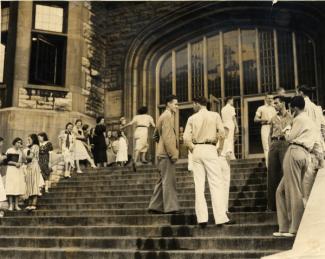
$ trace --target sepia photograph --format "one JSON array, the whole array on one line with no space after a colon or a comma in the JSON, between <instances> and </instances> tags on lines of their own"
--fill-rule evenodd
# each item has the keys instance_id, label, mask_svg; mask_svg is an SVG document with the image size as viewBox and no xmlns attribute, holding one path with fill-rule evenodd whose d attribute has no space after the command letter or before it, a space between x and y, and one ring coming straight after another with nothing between
<instances>
[{"instance_id":1,"label":"sepia photograph","mask_svg":"<svg viewBox=\"0 0 325 259\"><path fill-rule=\"evenodd\" d=\"M262 0L248 1L158 1L154 0L142 1L1 1L0 82L0 259L320 259L325 259L325 99L325 1Z\"/></svg>"}]
</instances>

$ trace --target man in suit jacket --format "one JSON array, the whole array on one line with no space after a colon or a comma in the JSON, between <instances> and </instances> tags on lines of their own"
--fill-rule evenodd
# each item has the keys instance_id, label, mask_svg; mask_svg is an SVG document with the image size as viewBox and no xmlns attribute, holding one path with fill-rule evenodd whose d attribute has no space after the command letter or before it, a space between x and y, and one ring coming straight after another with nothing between
<instances>
[{"instance_id":1,"label":"man in suit jacket","mask_svg":"<svg viewBox=\"0 0 325 259\"><path fill-rule=\"evenodd\" d=\"M155 135L159 135L159 139L157 151L158 162L158 166L160 177L154 189L150 202L148 210L151 213L180 213L176 189L176 175L175 164L178 159L179 153L176 133L175 128L175 116L178 106L177 97L173 95L166 97L166 110L161 115L157 123Z\"/></svg>"}]
</instances>

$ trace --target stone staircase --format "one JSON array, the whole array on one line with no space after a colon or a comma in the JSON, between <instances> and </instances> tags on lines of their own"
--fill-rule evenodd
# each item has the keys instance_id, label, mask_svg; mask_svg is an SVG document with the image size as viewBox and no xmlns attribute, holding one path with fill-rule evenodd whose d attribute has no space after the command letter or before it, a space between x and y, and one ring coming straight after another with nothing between
<instances>
[{"instance_id":1,"label":"stone staircase","mask_svg":"<svg viewBox=\"0 0 325 259\"><path fill-rule=\"evenodd\" d=\"M116 168L89 170L85 174L75 175L70 179L61 181L39 200L39 209L31 213L25 212L7 212L5 218L0 219L0 258L34 258L62 258L80 259L84 258L141 259L175 258L182 259L257 258L291 248L293 240L284 238L277 239L272 237L272 232L277 230L275 213L265 213L266 201L266 176L265 169L259 166L259 160L238 160L232 163L230 202L230 217L236 221L235 225L219 227L213 225L213 218L211 206L210 195L206 195L209 206L210 225L205 229L200 229L196 224L196 219L194 209L194 186L192 175L186 171L186 165L178 165L177 172L177 185L180 203L185 211L185 215L152 215L147 213L146 209L156 181L158 177L157 170L154 166L140 167L136 173L132 172L130 168Z\"/></svg>"}]
</instances>

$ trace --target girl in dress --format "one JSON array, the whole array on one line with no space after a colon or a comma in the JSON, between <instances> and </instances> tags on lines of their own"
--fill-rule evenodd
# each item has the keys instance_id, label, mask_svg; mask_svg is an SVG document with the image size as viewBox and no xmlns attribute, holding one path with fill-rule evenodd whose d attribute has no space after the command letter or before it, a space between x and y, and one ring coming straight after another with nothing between
<instances>
[{"instance_id":1,"label":"girl in dress","mask_svg":"<svg viewBox=\"0 0 325 259\"><path fill-rule=\"evenodd\" d=\"M124 166L128 160L128 147L127 140L125 136L122 131L119 131L118 134L118 149L116 157L116 161L120 166Z\"/></svg>"},{"instance_id":2,"label":"girl in dress","mask_svg":"<svg viewBox=\"0 0 325 259\"><path fill-rule=\"evenodd\" d=\"M82 122L79 118L77 121L76 119L75 125L73 129L73 133L75 137L75 146L74 159L76 163L77 171L77 173L83 173L80 168L80 164L79 161L82 160L86 160L90 163L92 168L96 168L96 167L93 160L91 158L85 146L86 142L85 144L86 139L83 132L82 127Z\"/></svg>"},{"instance_id":3,"label":"girl in dress","mask_svg":"<svg viewBox=\"0 0 325 259\"><path fill-rule=\"evenodd\" d=\"M28 198L28 205L25 210L35 210L36 208L37 203L37 199L40 194L40 179L41 169L39 165L39 154L40 150L38 138L36 134L31 134L28 138L28 144L29 151L26 158L27 158L27 164L25 168L26 195Z\"/></svg>"},{"instance_id":4,"label":"girl in dress","mask_svg":"<svg viewBox=\"0 0 325 259\"><path fill-rule=\"evenodd\" d=\"M106 146L106 141L105 143L106 135L106 130L105 121L103 117L98 117L96 121L97 123L96 127L95 128L95 134L93 139L94 145L94 159L97 166L102 166L106 167L107 163Z\"/></svg>"},{"instance_id":5,"label":"girl in dress","mask_svg":"<svg viewBox=\"0 0 325 259\"><path fill-rule=\"evenodd\" d=\"M107 137L106 141L107 145L107 162L108 166L112 165L116 160L116 156L113 150L113 139L112 132L110 131L107 132Z\"/></svg>"},{"instance_id":6,"label":"girl in dress","mask_svg":"<svg viewBox=\"0 0 325 259\"><path fill-rule=\"evenodd\" d=\"M39 157L39 164L41 171L42 178L44 179L45 183L45 192L48 193L48 190L50 186L49 178L52 171L52 170L49 166L50 157L50 153L53 149L52 143L48 141L48 137L46 133L44 132L38 134L38 139L40 144Z\"/></svg>"},{"instance_id":7,"label":"girl in dress","mask_svg":"<svg viewBox=\"0 0 325 259\"><path fill-rule=\"evenodd\" d=\"M25 180L24 174L21 169L22 162L23 156L22 152L23 142L21 138L15 138L12 143L12 147L8 149L6 153L8 164L6 172L6 177L5 186L6 192L9 202L9 211L16 210L18 211L21 210L18 205L18 199L20 195L24 195L26 191Z\"/></svg>"},{"instance_id":8,"label":"girl in dress","mask_svg":"<svg viewBox=\"0 0 325 259\"><path fill-rule=\"evenodd\" d=\"M3 181L1 174L1 166L4 162L7 157L1 152L2 150L3 142L4 140L1 136L0 139L0 217L3 217L4 215L4 210L7 204L7 200L6 193L4 186Z\"/></svg>"},{"instance_id":9,"label":"girl in dress","mask_svg":"<svg viewBox=\"0 0 325 259\"><path fill-rule=\"evenodd\" d=\"M75 139L73 134L72 133L73 128L73 124L69 122L66 126L66 130L62 132L59 136L59 140L61 149L65 164L65 168L64 177L66 178L70 178L71 176L71 172L74 167L74 153Z\"/></svg>"}]
</instances>

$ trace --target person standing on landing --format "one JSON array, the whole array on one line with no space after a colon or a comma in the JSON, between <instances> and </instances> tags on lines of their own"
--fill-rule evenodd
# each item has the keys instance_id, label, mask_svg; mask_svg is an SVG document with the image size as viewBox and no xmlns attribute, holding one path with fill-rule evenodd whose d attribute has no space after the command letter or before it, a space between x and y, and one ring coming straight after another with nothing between
<instances>
[{"instance_id":1,"label":"person standing on landing","mask_svg":"<svg viewBox=\"0 0 325 259\"><path fill-rule=\"evenodd\" d=\"M158 166L160 177L154 189L154 191L150 201L148 209L149 213L171 213L175 214L182 213L180 210L177 196L176 185L176 171L175 164L179 156L178 143L175 128L175 114L178 108L178 104L177 97L173 95L166 97L166 110L161 115L157 123L157 127L154 136L159 139L157 151L158 162Z\"/></svg>"}]
</instances>

